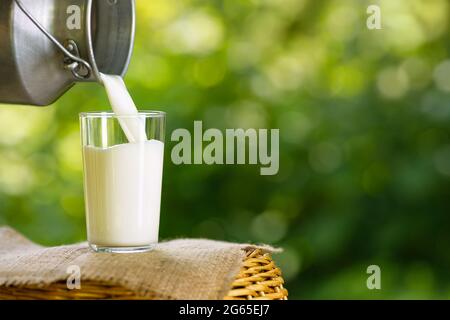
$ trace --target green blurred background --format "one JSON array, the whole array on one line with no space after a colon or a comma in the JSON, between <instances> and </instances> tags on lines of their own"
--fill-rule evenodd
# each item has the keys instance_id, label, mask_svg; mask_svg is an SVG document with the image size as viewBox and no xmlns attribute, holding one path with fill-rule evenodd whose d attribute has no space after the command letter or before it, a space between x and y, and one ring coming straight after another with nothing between
<instances>
[{"instance_id":1,"label":"green blurred background","mask_svg":"<svg viewBox=\"0 0 450 320\"><path fill-rule=\"evenodd\" d=\"M175 166L170 162L171 141L167 143L161 219L161 238L198 237L243 242L269 243L286 249L275 258L282 267L291 298L450 298L450 292L450 116L449 3L444 0L388 0L384 1L338 0L330 1L298 0L138 0L138 20L135 52L125 81L139 108L165 110L168 114L168 137L175 128L193 129L193 120L204 120L204 128L280 128L280 173L275 176L259 176L259 166ZM86 240L85 228L78 112L109 109L104 91L96 84L83 84L75 87L50 108L0 106L0 223L12 226L33 240L47 246ZM382 274L382 290L368 291L366 268L372 264L380 265ZM368 30L366 9L369 4L380 4L383 30Z\"/></svg>"}]
</instances>

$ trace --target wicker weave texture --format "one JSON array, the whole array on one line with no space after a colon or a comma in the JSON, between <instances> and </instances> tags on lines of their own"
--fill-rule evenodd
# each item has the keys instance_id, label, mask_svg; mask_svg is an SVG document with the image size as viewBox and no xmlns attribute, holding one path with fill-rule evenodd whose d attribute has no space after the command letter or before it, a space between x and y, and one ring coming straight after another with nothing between
<instances>
[{"instance_id":1,"label":"wicker weave texture","mask_svg":"<svg viewBox=\"0 0 450 320\"><path fill-rule=\"evenodd\" d=\"M229 300L287 300L288 293L284 286L284 280L281 275L281 271L275 264L275 263L269 253L264 253L259 249L247 253L244 263L238 275L232 284L232 288L224 299Z\"/></svg>"},{"instance_id":2,"label":"wicker weave texture","mask_svg":"<svg viewBox=\"0 0 450 320\"><path fill-rule=\"evenodd\" d=\"M247 252L241 270L232 284L232 288L224 299L229 300L252 300L256 299L273 300L286 300L288 295L287 290L283 287L284 281L281 275L281 270L277 267L269 254L258 249ZM44 287L0 287L0 299L49 300L60 300L79 299L77 300L96 299L145 300L156 298L162 298L148 296L144 297L137 295L132 291L122 287L98 282L88 281L84 281L81 290L68 290L65 282L60 282Z\"/></svg>"}]
</instances>

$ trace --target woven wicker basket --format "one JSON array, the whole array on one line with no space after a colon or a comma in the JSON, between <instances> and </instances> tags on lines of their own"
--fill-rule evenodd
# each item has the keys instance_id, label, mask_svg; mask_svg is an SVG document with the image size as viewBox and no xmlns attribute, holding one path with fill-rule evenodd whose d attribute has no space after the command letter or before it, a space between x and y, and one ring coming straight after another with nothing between
<instances>
[{"instance_id":1,"label":"woven wicker basket","mask_svg":"<svg viewBox=\"0 0 450 320\"><path fill-rule=\"evenodd\" d=\"M247 252L243 265L238 275L232 284L232 288L224 299L229 300L251 300L255 299L274 300L286 300L288 295L287 290L283 287L284 281L281 275L281 270L277 267L269 254L258 249ZM60 282L44 287L0 287L0 299L43 299L56 300L79 299L128 299L133 300L152 299L152 297L143 297L128 289L119 286L90 281L84 281L81 290L68 290L65 282Z\"/></svg>"}]
</instances>

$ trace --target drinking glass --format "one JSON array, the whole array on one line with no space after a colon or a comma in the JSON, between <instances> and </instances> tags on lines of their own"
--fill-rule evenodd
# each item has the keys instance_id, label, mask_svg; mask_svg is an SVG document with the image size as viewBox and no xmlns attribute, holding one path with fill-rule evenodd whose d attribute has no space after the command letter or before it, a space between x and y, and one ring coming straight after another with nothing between
<instances>
[{"instance_id":1,"label":"drinking glass","mask_svg":"<svg viewBox=\"0 0 450 320\"><path fill-rule=\"evenodd\" d=\"M164 145L165 125L166 116L164 112L152 111L144 111L134 115L118 116L111 112L92 112L80 114L84 177L84 192L88 243L95 252L107 252L120 253L149 251L158 240Z\"/></svg>"}]
</instances>

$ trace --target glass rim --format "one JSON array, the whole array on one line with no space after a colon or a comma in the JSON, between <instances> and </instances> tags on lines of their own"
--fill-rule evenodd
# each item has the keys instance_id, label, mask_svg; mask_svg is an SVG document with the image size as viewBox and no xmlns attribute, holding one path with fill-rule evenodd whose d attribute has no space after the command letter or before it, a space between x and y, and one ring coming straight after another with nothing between
<instances>
[{"instance_id":1,"label":"glass rim","mask_svg":"<svg viewBox=\"0 0 450 320\"><path fill-rule=\"evenodd\" d=\"M141 110L137 113L139 114L122 115L118 115L116 114L112 111L97 111L83 112L79 114L80 119L81 118L118 118L143 117L156 118L160 117L161 118L166 117L166 112L161 111L145 110Z\"/></svg>"}]
</instances>

